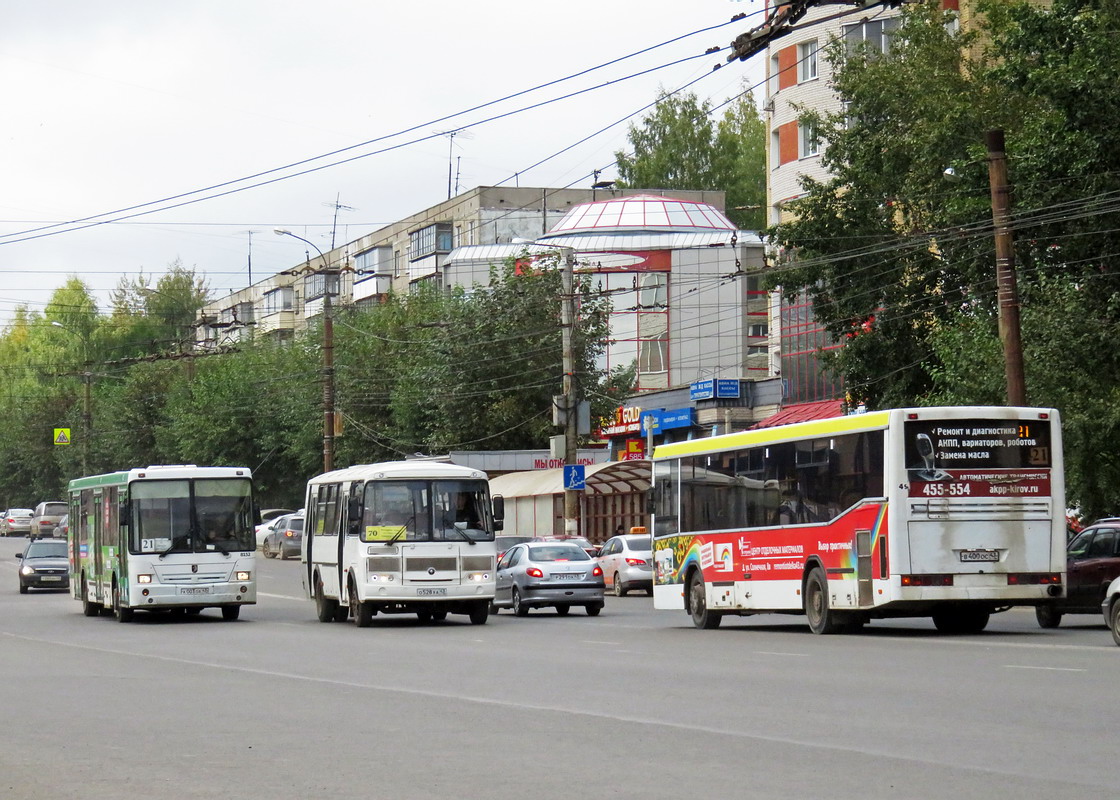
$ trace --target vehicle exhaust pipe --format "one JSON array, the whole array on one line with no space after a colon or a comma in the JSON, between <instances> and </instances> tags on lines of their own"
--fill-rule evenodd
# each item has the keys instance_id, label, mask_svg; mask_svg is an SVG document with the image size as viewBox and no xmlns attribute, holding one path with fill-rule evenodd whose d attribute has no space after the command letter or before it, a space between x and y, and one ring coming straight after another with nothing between
<instances>
[{"instance_id":1,"label":"vehicle exhaust pipe","mask_svg":"<svg viewBox=\"0 0 1120 800\"><path fill-rule=\"evenodd\" d=\"M1061 596L1062 591L1062 587L1056 584L1052 584L1047 587L1047 592L1049 596L1053 597L1057 597Z\"/></svg>"}]
</instances>

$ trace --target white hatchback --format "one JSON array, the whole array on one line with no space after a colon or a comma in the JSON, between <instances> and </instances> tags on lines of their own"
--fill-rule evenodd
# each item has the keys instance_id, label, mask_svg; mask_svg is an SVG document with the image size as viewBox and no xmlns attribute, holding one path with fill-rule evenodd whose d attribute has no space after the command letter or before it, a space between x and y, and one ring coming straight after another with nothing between
<instances>
[{"instance_id":1,"label":"white hatchback","mask_svg":"<svg viewBox=\"0 0 1120 800\"><path fill-rule=\"evenodd\" d=\"M613 590L614 596L622 596L632 589L643 589L652 596L653 570L651 536L647 534L623 534L609 539L600 550L596 559L602 569L607 588Z\"/></svg>"}]
</instances>

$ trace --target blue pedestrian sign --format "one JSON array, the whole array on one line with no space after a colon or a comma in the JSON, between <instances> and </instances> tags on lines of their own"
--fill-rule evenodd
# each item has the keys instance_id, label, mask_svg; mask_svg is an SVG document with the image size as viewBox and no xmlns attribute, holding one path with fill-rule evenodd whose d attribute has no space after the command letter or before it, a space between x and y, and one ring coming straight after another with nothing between
<instances>
[{"instance_id":1,"label":"blue pedestrian sign","mask_svg":"<svg viewBox=\"0 0 1120 800\"><path fill-rule=\"evenodd\" d=\"M581 464L579 465L567 465L563 466L564 486L564 490L571 490L582 491L586 489L585 466Z\"/></svg>"}]
</instances>

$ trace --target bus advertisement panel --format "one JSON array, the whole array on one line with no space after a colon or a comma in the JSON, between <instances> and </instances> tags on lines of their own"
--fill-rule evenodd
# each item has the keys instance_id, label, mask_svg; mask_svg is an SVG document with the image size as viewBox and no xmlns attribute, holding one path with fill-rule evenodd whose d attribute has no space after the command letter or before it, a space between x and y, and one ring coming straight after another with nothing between
<instances>
[{"instance_id":1,"label":"bus advertisement panel","mask_svg":"<svg viewBox=\"0 0 1120 800\"><path fill-rule=\"evenodd\" d=\"M659 446L653 457L655 606L687 610L699 627L715 627L727 614L804 613L814 633L856 629L872 618L931 616L939 629L964 632L984 629L991 613L1016 605L1036 605L1063 593L1065 564L1065 521L1059 416L1054 409L976 407L890 410L750 431Z\"/></svg>"}]
</instances>

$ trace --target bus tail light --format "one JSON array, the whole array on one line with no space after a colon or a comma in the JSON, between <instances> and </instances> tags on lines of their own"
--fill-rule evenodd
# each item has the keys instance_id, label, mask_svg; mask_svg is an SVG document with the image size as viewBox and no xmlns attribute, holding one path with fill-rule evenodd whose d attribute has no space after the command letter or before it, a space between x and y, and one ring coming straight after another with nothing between
<instances>
[{"instance_id":1,"label":"bus tail light","mask_svg":"<svg viewBox=\"0 0 1120 800\"><path fill-rule=\"evenodd\" d=\"M953 574L924 574L922 575L901 575L901 582L902 586L954 586Z\"/></svg>"},{"instance_id":2,"label":"bus tail light","mask_svg":"<svg viewBox=\"0 0 1120 800\"><path fill-rule=\"evenodd\" d=\"M1010 573L1006 576L1008 585L1061 585L1061 574L1036 573Z\"/></svg>"}]
</instances>

